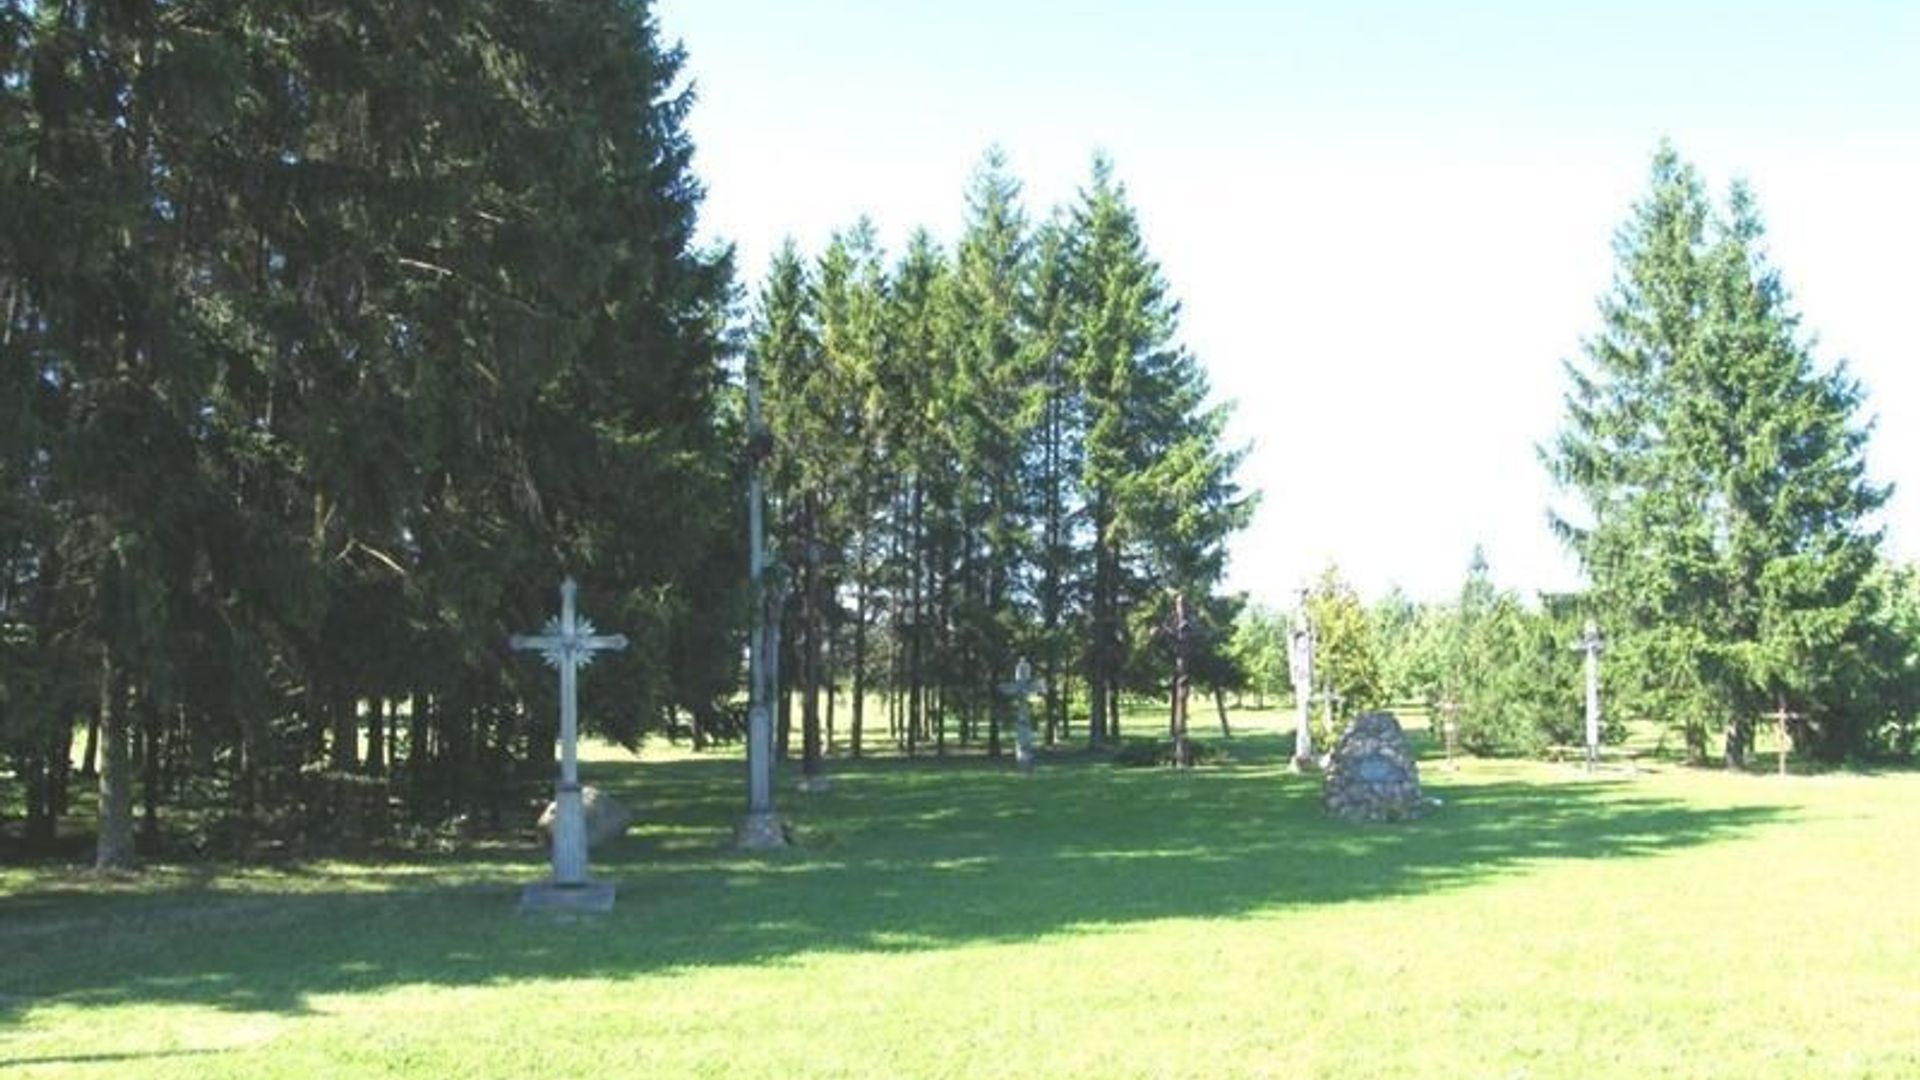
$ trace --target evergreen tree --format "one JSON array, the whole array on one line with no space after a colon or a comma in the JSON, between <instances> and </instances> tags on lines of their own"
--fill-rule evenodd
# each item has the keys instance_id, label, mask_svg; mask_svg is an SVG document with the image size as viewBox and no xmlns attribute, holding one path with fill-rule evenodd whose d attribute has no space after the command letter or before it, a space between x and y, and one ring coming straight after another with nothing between
<instances>
[{"instance_id":1,"label":"evergreen tree","mask_svg":"<svg viewBox=\"0 0 1920 1080\"><path fill-rule=\"evenodd\" d=\"M1594 583L1597 603L1617 631L1613 662L1633 674L1628 705L1681 727L1693 757L1703 756L1709 732L1724 730L1728 766L1743 764L1755 716L1762 707L1791 704L1816 715L1822 753L1835 754L1857 745L1863 729L1848 713L1841 674L1863 647L1870 614L1860 586L1875 562L1879 536L1864 524L1886 495L1864 480L1860 390L1842 368L1817 367L1780 283L1760 251L1761 228L1749 193L1736 185L1725 215L1715 215L1695 171L1665 145L1655 157L1649 191L1615 241L1620 268L1582 365L1569 365L1568 422L1546 458L1555 478L1584 502L1584 517L1557 521Z\"/></svg>"},{"instance_id":2,"label":"evergreen tree","mask_svg":"<svg viewBox=\"0 0 1920 1080\"><path fill-rule=\"evenodd\" d=\"M958 508L962 538L958 627L964 678L963 702L970 717L985 707L989 754L998 755L1005 701L992 687L1014 669L1016 638L1028 621L1022 609L1029 594L1032 558L1023 472L1043 390L1031 340L1033 261L1026 215L1019 202L1020 185L1010 174L1002 151L990 148L969 186L967 220L957 248L950 300L954 364L947 414L954 458L962 475Z\"/></svg>"},{"instance_id":3,"label":"evergreen tree","mask_svg":"<svg viewBox=\"0 0 1920 1080\"><path fill-rule=\"evenodd\" d=\"M345 773L389 767L395 699L409 699L404 782L418 814L502 809L518 759L550 754L550 731L515 706L551 692L502 660L506 630L537 618L563 568L606 590L608 615L646 643L629 664L610 665L588 721L622 737L715 690L707 676L669 673L659 661L676 642L720 628L707 559L738 531L710 508L734 506L718 408L729 259L692 246L700 190L691 178L679 52L659 45L646 6L605 0L559 8L469 0L424 15L414 7L177 3L7 5L0 19L0 180L8 207L0 251L0 406L28 421L0 436L0 551L11 592L0 603L11 658L29 655L47 690L0 724L30 730L35 773L57 772L82 707L104 742L102 864L124 863L128 795L136 782L149 824L184 746L222 782L242 819L270 802L293 827L331 825ZM360 757L362 703L380 719L377 761Z\"/></svg>"},{"instance_id":4,"label":"evergreen tree","mask_svg":"<svg viewBox=\"0 0 1920 1080\"><path fill-rule=\"evenodd\" d=\"M1129 649L1127 611L1165 588L1186 593L1197 603L1221 576L1224 538L1247 521L1252 509L1232 479L1241 454L1220 445L1227 411L1210 403L1204 374L1193 357L1177 344L1178 308L1145 244L1134 212L1105 158L1096 158L1091 180L1072 213L1067 258L1074 367L1083 409L1081 489L1093 550L1087 588L1089 637L1085 653L1092 742L1117 733L1117 702Z\"/></svg>"}]
</instances>

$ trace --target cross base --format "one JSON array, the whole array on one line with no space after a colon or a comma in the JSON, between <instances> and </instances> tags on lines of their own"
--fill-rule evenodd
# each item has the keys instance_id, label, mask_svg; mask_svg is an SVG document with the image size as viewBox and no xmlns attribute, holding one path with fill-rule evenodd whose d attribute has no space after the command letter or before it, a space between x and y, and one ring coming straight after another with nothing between
<instances>
[{"instance_id":1,"label":"cross base","mask_svg":"<svg viewBox=\"0 0 1920 1080\"><path fill-rule=\"evenodd\" d=\"M776 815L769 812L747 814L736 830L736 843L739 848L747 850L765 850L780 849L789 846L785 826Z\"/></svg>"},{"instance_id":2,"label":"cross base","mask_svg":"<svg viewBox=\"0 0 1920 1080\"><path fill-rule=\"evenodd\" d=\"M616 889L612 882L591 881L579 884L560 884L552 882L541 882L524 887L519 906L520 913L603 914L611 912L614 905Z\"/></svg>"}]
</instances>

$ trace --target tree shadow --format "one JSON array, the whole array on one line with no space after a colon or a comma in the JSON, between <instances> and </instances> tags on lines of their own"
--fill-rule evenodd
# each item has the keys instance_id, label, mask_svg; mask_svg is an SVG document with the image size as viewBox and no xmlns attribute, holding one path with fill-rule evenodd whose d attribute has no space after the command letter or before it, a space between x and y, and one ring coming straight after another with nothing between
<instances>
[{"instance_id":1,"label":"tree shadow","mask_svg":"<svg viewBox=\"0 0 1920 1080\"><path fill-rule=\"evenodd\" d=\"M595 854L595 872L620 886L612 915L570 923L517 916L518 887L540 875L544 855L536 846L415 864L377 888L336 867L273 889L233 891L211 877L150 894L91 901L75 912L40 896L0 896L0 1024L42 1001L81 1006L160 1002L301 1015L315 994L351 993L407 984L463 986L634 975L700 966L779 963L815 952L896 952L1114 930L1143 920L1238 918L1291 908L1462 889L1551 860L1648 857L1742 835L1781 817L1781 807L1704 808L1645 795L1618 781L1461 782L1443 773L1425 779L1445 804L1427 820L1392 826L1352 826L1320 815L1317 778L1292 775L1266 760L1182 774L1057 759L1030 777L985 760L835 762L832 792L797 796L783 775L780 812L794 822L802 847L763 855L733 851L730 832L742 813L739 761L596 764L594 778L638 811L636 833Z\"/></svg>"},{"instance_id":2,"label":"tree shadow","mask_svg":"<svg viewBox=\"0 0 1920 1080\"><path fill-rule=\"evenodd\" d=\"M110 1052L61 1054L44 1056L0 1057L0 1068L35 1066L125 1064L146 1060L217 1055L226 1051L207 1049L177 1049L145 1052L114 1053Z\"/></svg>"}]
</instances>

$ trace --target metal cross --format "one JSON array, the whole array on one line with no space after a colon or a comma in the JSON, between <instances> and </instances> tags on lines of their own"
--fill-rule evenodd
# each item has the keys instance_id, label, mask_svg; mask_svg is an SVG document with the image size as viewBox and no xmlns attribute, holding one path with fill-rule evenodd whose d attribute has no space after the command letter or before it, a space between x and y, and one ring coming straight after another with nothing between
<instances>
[{"instance_id":1,"label":"metal cross","mask_svg":"<svg viewBox=\"0 0 1920 1080\"><path fill-rule=\"evenodd\" d=\"M586 845L584 817L577 763L577 672L591 663L597 652L626 649L629 639L624 635L599 635L591 622L576 616L577 583L570 576L561 584L561 614L549 619L539 635L512 635L508 642L514 650L541 652L546 664L559 670L561 725L561 771L556 790L553 847L554 882L559 885L586 885Z\"/></svg>"}]
</instances>

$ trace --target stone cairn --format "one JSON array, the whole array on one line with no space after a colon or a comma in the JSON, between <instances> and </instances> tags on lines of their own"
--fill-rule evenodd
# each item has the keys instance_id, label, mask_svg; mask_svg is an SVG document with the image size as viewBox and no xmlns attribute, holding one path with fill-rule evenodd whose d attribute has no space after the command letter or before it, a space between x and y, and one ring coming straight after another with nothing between
<instances>
[{"instance_id":1,"label":"stone cairn","mask_svg":"<svg viewBox=\"0 0 1920 1080\"><path fill-rule=\"evenodd\" d=\"M1330 756L1323 782L1323 807L1330 816L1356 822L1404 821L1420 817L1434 804L1423 796L1413 751L1395 716L1387 712L1372 712L1359 717L1340 738Z\"/></svg>"}]
</instances>

